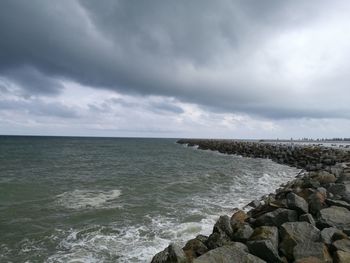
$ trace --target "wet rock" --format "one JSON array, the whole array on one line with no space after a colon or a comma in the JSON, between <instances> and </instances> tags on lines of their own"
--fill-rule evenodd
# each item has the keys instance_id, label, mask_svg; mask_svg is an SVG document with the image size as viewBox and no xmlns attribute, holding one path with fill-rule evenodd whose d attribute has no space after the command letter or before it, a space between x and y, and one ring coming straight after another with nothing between
<instances>
[{"instance_id":1,"label":"wet rock","mask_svg":"<svg viewBox=\"0 0 350 263\"><path fill-rule=\"evenodd\" d=\"M320 225L320 227L335 227L342 230L346 229L350 229L350 211L345 208L336 206L331 206L331 207L323 209L320 212L320 216L318 220L318 225Z\"/></svg>"},{"instance_id":2,"label":"wet rock","mask_svg":"<svg viewBox=\"0 0 350 263\"><path fill-rule=\"evenodd\" d=\"M261 216L257 218L254 224L256 226L264 226L262 225L269 226L279 226L286 222L293 222L298 220L298 215L296 211L288 209L280 208L274 211L266 213Z\"/></svg>"},{"instance_id":3,"label":"wet rock","mask_svg":"<svg viewBox=\"0 0 350 263\"><path fill-rule=\"evenodd\" d=\"M282 225L280 232L282 240L280 244L280 249L285 256L290 260L294 258L293 251L294 247L298 244L304 244L312 242L316 242L320 240L320 232L317 228L310 224L306 222L287 222Z\"/></svg>"},{"instance_id":4,"label":"wet rock","mask_svg":"<svg viewBox=\"0 0 350 263\"><path fill-rule=\"evenodd\" d=\"M334 227L330 227L328 228L324 228L321 232L321 239L324 243L329 245L330 244L335 241L339 239L346 238L347 236L340 230Z\"/></svg>"},{"instance_id":5,"label":"wet rock","mask_svg":"<svg viewBox=\"0 0 350 263\"><path fill-rule=\"evenodd\" d=\"M316 224L314 219L312 215L308 213L306 214L304 214L299 217L299 221L302 221L310 223L310 224L315 226L315 224Z\"/></svg>"},{"instance_id":6,"label":"wet rock","mask_svg":"<svg viewBox=\"0 0 350 263\"><path fill-rule=\"evenodd\" d=\"M294 193L291 192L286 195L287 205L288 208L293 210L297 210L300 214L307 213L308 213L308 204L305 200L305 199L299 196Z\"/></svg>"},{"instance_id":7,"label":"wet rock","mask_svg":"<svg viewBox=\"0 0 350 263\"><path fill-rule=\"evenodd\" d=\"M231 224L230 218L226 215L222 216L221 215L219 219L214 226L213 231L214 232L220 233L224 233L229 237L231 237L233 233L233 230Z\"/></svg>"},{"instance_id":8,"label":"wet rock","mask_svg":"<svg viewBox=\"0 0 350 263\"><path fill-rule=\"evenodd\" d=\"M305 243L300 243L295 246L293 250L293 255L295 260L297 260L310 257L319 259L322 262L327 262L331 263L332 259L329 253L327 248L323 243L319 242L303 242Z\"/></svg>"},{"instance_id":9,"label":"wet rock","mask_svg":"<svg viewBox=\"0 0 350 263\"><path fill-rule=\"evenodd\" d=\"M185 253L187 257L187 258L192 259L200 256L207 252L208 250L207 246L199 239L195 238L196 239L189 240L183 248L183 250Z\"/></svg>"},{"instance_id":10,"label":"wet rock","mask_svg":"<svg viewBox=\"0 0 350 263\"><path fill-rule=\"evenodd\" d=\"M178 245L174 244L170 244L169 246L162 251L155 255L152 260L151 263L187 263L187 259L185 254L183 250Z\"/></svg>"},{"instance_id":11,"label":"wet rock","mask_svg":"<svg viewBox=\"0 0 350 263\"><path fill-rule=\"evenodd\" d=\"M252 228L248 223L243 223L245 224L237 224L235 230L236 230L233 235L232 238L232 240L240 242L245 242L249 239L252 234L254 230Z\"/></svg>"},{"instance_id":12,"label":"wet rock","mask_svg":"<svg viewBox=\"0 0 350 263\"><path fill-rule=\"evenodd\" d=\"M255 241L251 241L247 242L247 245L250 253L268 262L283 262L282 260L279 256L278 251L275 245L274 246L270 240L257 240Z\"/></svg>"},{"instance_id":13,"label":"wet rock","mask_svg":"<svg viewBox=\"0 0 350 263\"><path fill-rule=\"evenodd\" d=\"M211 250L203 255L195 259L194 259L193 263L230 263L234 262L247 263L261 263L266 262L261 259L234 245L227 245Z\"/></svg>"}]
</instances>

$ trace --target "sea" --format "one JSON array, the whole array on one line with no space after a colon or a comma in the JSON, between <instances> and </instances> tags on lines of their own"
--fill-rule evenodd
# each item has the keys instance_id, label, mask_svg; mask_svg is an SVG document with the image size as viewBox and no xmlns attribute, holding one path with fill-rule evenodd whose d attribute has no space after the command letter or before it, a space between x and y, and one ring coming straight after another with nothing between
<instances>
[{"instance_id":1,"label":"sea","mask_svg":"<svg viewBox=\"0 0 350 263\"><path fill-rule=\"evenodd\" d=\"M244 158L240 156L222 154L177 144L175 139L111 138L15 136L0 136L0 262L89 262L150 262L153 255L167 247L171 241L182 245L188 240L199 234L209 235L215 222L220 215L230 215L235 208L242 208L252 200L274 191L280 185L294 178L299 171L295 168L281 165L266 159Z\"/></svg>"}]
</instances>

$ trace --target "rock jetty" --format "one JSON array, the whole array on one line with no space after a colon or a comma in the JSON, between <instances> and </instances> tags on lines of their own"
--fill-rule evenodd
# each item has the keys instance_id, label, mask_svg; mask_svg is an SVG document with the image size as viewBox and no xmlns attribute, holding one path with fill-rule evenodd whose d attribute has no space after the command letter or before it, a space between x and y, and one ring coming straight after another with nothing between
<instances>
[{"instance_id":1,"label":"rock jetty","mask_svg":"<svg viewBox=\"0 0 350 263\"><path fill-rule=\"evenodd\" d=\"M261 262L273 262L317 263L321 262L350 263L350 152L342 150L310 145L287 145L268 143L225 140L214 140L184 139L177 142L191 146L196 146L200 149L217 151L227 154L236 154L247 157L262 158L268 158L279 163L297 167L303 169L294 179L260 200L255 200L248 204L249 209L241 210L237 208L230 218L226 215L220 216L209 236L200 235L190 240L182 248L176 244L171 244L164 250L154 256L151 263L210 263L219 262L223 263L236 262L256 263Z\"/></svg>"}]
</instances>

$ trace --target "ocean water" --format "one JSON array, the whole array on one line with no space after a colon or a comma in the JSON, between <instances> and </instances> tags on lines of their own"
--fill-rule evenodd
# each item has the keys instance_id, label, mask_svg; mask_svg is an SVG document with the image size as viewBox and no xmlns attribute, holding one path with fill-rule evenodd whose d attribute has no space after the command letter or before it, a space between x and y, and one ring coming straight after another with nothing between
<instances>
[{"instance_id":1,"label":"ocean water","mask_svg":"<svg viewBox=\"0 0 350 263\"><path fill-rule=\"evenodd\" d=\"M253 199L273 191L281 184L293 178L298 173L296 169L274 163L270 160L246 158L221 154L209 151L203 151L176 144L176 139L79 138L54 137L4 137L0 138L0 262L149 262L154 254L166 247L171 240L181 244L200 233L209 234L218 216L222 214L230 214L235 207L242 207Z\"/></svg>"}]
</instances>

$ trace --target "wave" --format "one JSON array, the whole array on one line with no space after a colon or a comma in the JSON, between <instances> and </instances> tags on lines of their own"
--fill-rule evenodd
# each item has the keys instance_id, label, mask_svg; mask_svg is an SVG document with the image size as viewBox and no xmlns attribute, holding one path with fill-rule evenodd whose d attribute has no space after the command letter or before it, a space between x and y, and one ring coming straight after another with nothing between
<instances>
[{"instance_id":1,"label":"wave","mask_svg":"<svg viewBox=\"0 0 350 263\"><path fill-rule=\"evenodd\" d=\"M65 192L56 196L56 200L58 204L66 208L73 209L85 209L92 208L113 207L117 206L112 201L118 198L121 194L120 190L116 189L116 190L101 191L95 190L77 190Z\"/></svg>"}]
</instances>

